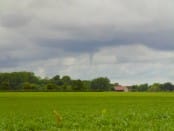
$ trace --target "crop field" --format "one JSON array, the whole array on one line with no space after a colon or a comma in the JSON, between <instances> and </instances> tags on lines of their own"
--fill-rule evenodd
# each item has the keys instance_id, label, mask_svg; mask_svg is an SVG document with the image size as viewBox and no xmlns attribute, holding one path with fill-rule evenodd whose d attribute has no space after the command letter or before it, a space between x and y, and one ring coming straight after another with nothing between
<instances>
[{"instance_id":1,"label":"crop field","mask_svg":"<svg viewBox=\"0 0 174 131\"><path fill-rule=\"evenodd\" d=\"M10 92L6 93L1 92L0 95L0 131L67 131L174 131L174 93L126 93L104 92L80 92L76 93L54 92L20 92Z\"/></svg>"}]
</instances>

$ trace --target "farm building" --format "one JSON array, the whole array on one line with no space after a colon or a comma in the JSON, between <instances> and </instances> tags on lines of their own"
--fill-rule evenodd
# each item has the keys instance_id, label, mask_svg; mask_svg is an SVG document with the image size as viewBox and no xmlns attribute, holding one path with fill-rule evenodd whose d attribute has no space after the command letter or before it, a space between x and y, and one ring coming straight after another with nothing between
<instances>
[{"instance_id":1,"label":"farm building","mask_svg":"<svg viewBox=\"0 0 174 131\"><path fill-rule=\"evenodd\" d=\"M128 92L129 90L127 86L124 86L118 85L114 87L114 91L121 92Z\"/></svg>"}]
</instances>

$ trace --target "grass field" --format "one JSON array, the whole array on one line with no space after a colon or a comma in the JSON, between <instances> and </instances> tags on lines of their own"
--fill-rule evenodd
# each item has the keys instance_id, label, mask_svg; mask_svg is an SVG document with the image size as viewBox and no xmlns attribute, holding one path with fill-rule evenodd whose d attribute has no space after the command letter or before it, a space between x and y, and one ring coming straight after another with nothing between
<instances>
[{"instance_id":1,"label":"grass field","mask_svg":"<svg viewBox=\"0 0 174 131\"><path fill-rule=\"evenodd\" d=\"M119 131L174 131L174 93L117 93L113 92L91 93L58 93L54 92L46 93L36 93L0 93L0 131L35 131L46 130L55 131L59 130L64 131Z\"/></svg>"}]
</instances>

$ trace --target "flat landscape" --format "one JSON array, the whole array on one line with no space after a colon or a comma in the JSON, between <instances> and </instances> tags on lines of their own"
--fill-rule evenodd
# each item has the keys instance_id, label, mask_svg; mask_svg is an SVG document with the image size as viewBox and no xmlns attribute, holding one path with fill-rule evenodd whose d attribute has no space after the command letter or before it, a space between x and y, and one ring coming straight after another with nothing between
<instances>
[{"instance_id":1,"label":"flat landscape","mask_svg":"<svg viewBox=\"0 0 174 131\"><path fill-rule=\"evenodd\" d=\"M76 92L78 93L72 92L25 92L0 92L0 130L3 131L5 130L10 131L35 131L46 130L55 131L59 130L64 131L100 131L156 131L174 131L174 93L127 93L105 92Z\"/></svg>"}]
</instances>

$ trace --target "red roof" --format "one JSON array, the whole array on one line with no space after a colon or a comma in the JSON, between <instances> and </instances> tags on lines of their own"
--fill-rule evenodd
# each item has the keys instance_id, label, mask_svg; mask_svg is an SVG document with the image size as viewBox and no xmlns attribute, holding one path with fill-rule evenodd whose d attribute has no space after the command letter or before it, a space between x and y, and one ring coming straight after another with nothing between
<instances>
[{"instance_id":1,"label":"red roof","mask_svg":"<svg viewBox=\"0 0 174 131\"><path fill-rule=\"evenodd\" d=\"M123 86L117 86L116 85L115 90L120 91L122 91L126 88Z\"/></svg>"}]
</instances>

